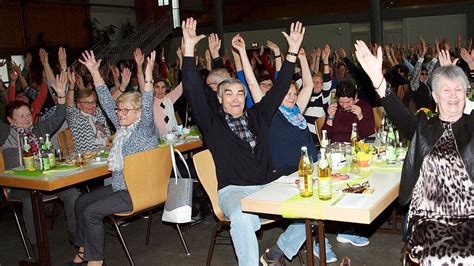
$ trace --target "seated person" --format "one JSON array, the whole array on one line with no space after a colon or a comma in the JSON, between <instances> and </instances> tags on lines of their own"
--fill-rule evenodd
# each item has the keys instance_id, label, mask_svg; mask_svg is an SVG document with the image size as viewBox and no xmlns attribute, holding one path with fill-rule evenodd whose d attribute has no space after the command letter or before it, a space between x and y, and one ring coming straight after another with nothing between
<instances>
[{"instance_id":1,"label":"seated person","mask_svg":"<svg viewBox=\"0 0 474 266\"><path fill-rule=\"evenodd\" d=\"M92 51L85 51L80 62L85 65L92 75L101 106L114 124L117 130L109 156L109 169L112 173L112 184L97 189L83 195L77 200L75 207L77 218L77 237L75 243L80 248L70 265L77 265L87 261L89 265L102 265L104 258L104 226L103 221L104 217L120 212L126 212L132 210L132 203L123 176L124 157L131 154L155 148L158 146L158 139L153 121L153 96L152 73L155 57L154 51L148 59L145 74L145 85L143 93L135 92L127 92L121 95L115 103L99 72L100 61L97 62Z\"/></svg>"},{"instance_id":2,"label":"seated person","mask_svg":"<svg viewBox=\"0 0 474 266\"><path fill-rule=\"evenodd\" d=\"M6 116L10 126L0 122L0 143L3 147L3 153L5 161L5 169L11 169L22 165L21 149L25 136L31 148L33 153L37 153L39 147L38 138L48 134L53 135L63 123L66 115L65 94L65 90L67 79L65 73L61 73L61 77L57 77L53 87L58 97L58 103L53 116L43 121L33 123L33 117L31 109L29 105L22 101L16 100L9 103L6 108ZM25 190L11 189L9 195L13 198L21 200L23 208L23 217L30 242L33 246L33 251L37 252L35 247L37 243L30 192ZM80 194L78 190L74 188L69 188L56 193L64 203L65 210L68 226L69 240L74 242L74 237L76 233L76 219L74 209L74 205L76 200Z\"/></svg>"},{"instance_id":3,"label":"seated person","mask_svg":"<svg viewBox=\"0 0 474 266\"><path fill-rule=\"evenodd\" d=\"M74 89L70 89L67 94L67 99L66 118L73 137L74 147L74 152L81 152L99 150L103 149L106 145L111 133L101 109L97 107L97 95L94 90L86 89L79 90L76 94L76 103L74 106L74 98L75 94Z\"/></svg>"},{"instance_id":4,"label":"seated person","mask_svg":"<svg viewBox=\"0 0 474 266\"><path fill-rule=\"evenodd\" d=\"M318 141L317 139L316 132L315 123L318 118L326 116L326 110L330 101L330 95L332 83L329 66L329 62L330 48L327 44L322 51L323 67L323 73L319 72L312 74L313 88L312 95L308 104L307 108L303 112L304 117L306 120L314 142Z\"/></svg>"},{"instance_id":5,"label":"seated person","mask_svg":"<svg viewBox=\"0 0 474 266\"><path fill-rule=\"evenodd\" d=\"M328 108L328 115L326 116L326 120L321 130L327 130L329 139L333 142L350 142L350 138L352 129L352 124L356 122L359 138L364 139L374 133L374 127L375 123L372 109L369 104L357 98L357 88L352 83L340 81L337 86L336 91L337 103L331 104Z\"/></svg>"},{"instance_id":6,"label":"seated person","mask_svg":"<svg viewBox=\"0 0 474 266\"><path fill-rule=\"evenodd\" d=\"M382 54L380 47L375 57L363 41L356 41L356 55L361 65L369 76L374 86L380 86L376 90L386 111L387 115L405 137L412 140L404 162L400 186L399 203L403 206L409 204L408 218L409 222L408 230L409 234L407 246L411 256L422 265L471 265L474 260L474 210L473 206L474 198L473 180L474 163L472 159L474 147L474 121L472 113L463 114L469 82L463 70L451 62L449 51L441 51L439 58L441 66L433 72L433 97L439 107L439 116L428 119L423 111L414 116L392 91L381 73Z\"/></svg>"},{"instance_id":7,"label":"seated person","mask_svg":"<svg viewBox=\"0 0 474 266\"><path fill-rule=\"evenodd\" d=\"M203 84L196 66L194 56L195 46L205 35L196 36L196 20L189 18L182 23L184 55L183 70L183 86L185 94L193 109L193 115L211 152L215 162L218 181L218 188L219 204L223 212L231 221L231 236L238 259L240 265L259 265L258 243L255 233L260 227L260 220L258 215L242 212L240 203L241 199L250 194L261 189L267 184L277 178L272 172L271 159L268 142L268 135L269 127L273 114L278 108L286 94L294 71L294 63L303 38L304 30L299 22L292 24L290 36L284 33L289 45L289 53L273 89L258 103L248 110L244 110L245 100L245 91L240 81L233 79L225 80L218 85L218 98L221 105L216 113L207 103L203 90ZM270 261L281 262L284 258L283 253L289 258L293 257L298 251L305 240L304 224L292 225L281 235L277 243L280 251L263 258L267 265Z\"/></svg>"},{"instance_id":8,"label":"seated person","mask_svg":"<svg viewBox=\"0 0 474 266\"><path fill-rule=\"evenodd\" d=\"M173 128L177 126L177 121L174 109L174 104L181 96L183 92L182 84L180 83L177 87L166 94L166 91L169 87L164 79L159 79L153 83L154 95L153 107L154 113L154 122L157 129L159 133L160 137L164 137L169 132L173 130Z\"/></svg>"}]
</instances>

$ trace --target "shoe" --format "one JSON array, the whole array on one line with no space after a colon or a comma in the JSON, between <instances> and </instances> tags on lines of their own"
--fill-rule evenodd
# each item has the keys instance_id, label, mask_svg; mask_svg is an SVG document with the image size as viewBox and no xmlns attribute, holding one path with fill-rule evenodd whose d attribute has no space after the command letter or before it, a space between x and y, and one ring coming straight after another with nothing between
<instances>
[{"instance_id":1,"label":"shoe","mask_svg":"<svg viewBox=\"0 0 474 266\"><path fill-rule=\"evenodd\" d=\"M327 238L325 238L325 243L326 259L326 263L330 263L338 261L337 260L336 254L332 251L331 246ZM316 256L319 260L319 243L313 243L313 255Z\"/></svg>"},{"instance_id":2,"label":"shoe","mask_svg":"<svg viewBox=\"0 0 474 266\"><path fill-rule=\"evenodd\" d=\"M360 236L352 234L338 234L336 239L337 239L338 242L343 243L349 243L355 246L360 247L365 246L369 244L369 240L367 238Z\"/></svg>"},{"instance_id":3,"label":"shoe","mask_svg":"<svg viewBox=\"0 0 474 266\"><path fill-rule=\"evenodd\" d=\"M86 263L83 259L83 254L85 253L81 252L77 252L77 256L83 261L81 262L77 262L71 261L64 264L64 266L74 266L87 265L87 261Z\"/></svg>"},{"instance_id":4,"label":"shoe","mask_svg":"<svg viewBox=\"0 0 474 266\"><path fill-rule=\"evenodd\" d=\"M271 254L269 249L267 249L264 254L260 257L260 262L261 262L263 266L284 266L286 265L284 255L276 258L272 258L270 254Z\"/></svg>"}]
</instances>

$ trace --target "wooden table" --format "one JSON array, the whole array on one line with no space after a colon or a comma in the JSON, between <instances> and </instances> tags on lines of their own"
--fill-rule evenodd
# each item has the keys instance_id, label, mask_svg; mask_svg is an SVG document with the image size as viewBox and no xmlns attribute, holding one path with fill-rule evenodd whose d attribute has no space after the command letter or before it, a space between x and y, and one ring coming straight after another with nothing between
<instances>
[{"instance_id":1,"label":"wooden table","mask_svg":"<svg viewBox=\"0 0 474 266\"><path fill-rule=\"evenodd\" d=\"M81 168L64 171L55 171L39 176L32 177L16 175L10 171L0 172L0 186L13 188L26 189L30 190L34 216L39 258L36 264L41 265L52 265L51 260L44 210L42 202L42 195L41 191L45 191L49 192L71 186L90 180L110 174L108 170L108 166L106 162L98 163L90 163L86 166ZM182 143L176 143L174 147L184 153L202 147L203 143L199 138ZM28 262L21 262L25 264L33 264Z\"/></svg>"},{"instance_id":2,"label":"wooden table","mask_svg":"<svg viewBox=\"0 0 474 266\"><path fill-rule=\"evenodd\" d=\"M90 164L81 168L64 171L53 172L39 176L31 177L16 175L10 171L5 171L0 173L0 186L15 188L26 189L30 190L37 241L39 259L38 257L37 265L52 265L51 260L48 237L41 191L52 191L70 186L99 177L104 176L109 174L107 163L104 162L99 164ZM30 262L20 262L20 264L35 264Z\"/></svg>"},{"instance_id":3,"label":"wooden table","mask_svg":"<svg viewBox=\"0 0 474 266\"><path fill-rule=\"evenodd\" d=\"M320 250L320 265L326 265L324 232L324 220L369 224L398 197L400 181L400 171L387 173L376 172L368 177L370 187L376 190L371 194L343 194L339 192L334 193L332 197L341 198L333 204L322 207L322 217L316 218L318 225L318 234ZM283 215L283 206L285 201L299 193L298 189L295 185L291 185L287 183L281 183L277 180L265 188L241 200L242 210L249 212L279 215ZM307 240L306 241L308 265L313 265L313 248L311 226L311 221L315 218L308 214L308 210L302 208L294 211L301 217L305 219ZM296 176L296 173L292 175Z\"/></svg>"}]
</instances>

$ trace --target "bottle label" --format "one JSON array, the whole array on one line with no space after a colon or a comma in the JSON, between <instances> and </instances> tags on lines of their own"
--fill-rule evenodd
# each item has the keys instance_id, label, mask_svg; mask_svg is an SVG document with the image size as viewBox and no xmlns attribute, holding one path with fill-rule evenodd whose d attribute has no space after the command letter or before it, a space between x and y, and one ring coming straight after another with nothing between
<instances>
[{"instance_id":1,"label":"bottle label","mask_svg":"<svg viewBox=\"0 0 474 266\"><path fill-rule=\"evenodd\" d=\"M328 167L329 164L327 160L321 159L323 160L320 160L318 165L320 169L324 169Z\"/></svg>"},{"instance_id":2,"label":"bottle label","mask_svg":"<svg viewBox=\"0 0 474 266\"><path fill-rule=\"evenodd\" d=\"M327 199L331 198L332 194L331 177L319 177L318 180L318 190L319 198L326 199Z\"/></svg>"},{"instance_id":3,"label":"bottle label","mask_svg":"<svg viewBox=\"0 0 474 266\"><path fill-rule=\"evenodd\" d=\"M32 156L28 156L30 157L23 157L23 162L25 170L30 171L35 171L35 166L34 157Z\"/></svg>"},{"instance_id":4,"label":"bottle label","mask_svg":"<svg viewBox=\"0 0 474 266\"><path fill-rule=\"evenodd\" d=\"M48 158L50 163L50 167L53 168L57 167L56 166L56 161L55 154L53 153L48 153Z\"/></svg>"},{"instance_id":5,"label":"bottle label","mask_svg":"<svg viewBox=\"0 0 474 266\"><path fill-rule=\"evenodd\" d=\"M387 161L396 161L397 159L397 155L396 148L393 146L388 146L386 151L386 155Z\"/></svg>"},{"instance_id":6,"label":"bottle label","mask_svg":"<svg viewBox=\"0 0 474 266\"><path fill-rule=\"evenodd\" d=\"M46 171L51 169L49 158L42 158L42 161L43 171Z\"/></svg>"}]
</instances>

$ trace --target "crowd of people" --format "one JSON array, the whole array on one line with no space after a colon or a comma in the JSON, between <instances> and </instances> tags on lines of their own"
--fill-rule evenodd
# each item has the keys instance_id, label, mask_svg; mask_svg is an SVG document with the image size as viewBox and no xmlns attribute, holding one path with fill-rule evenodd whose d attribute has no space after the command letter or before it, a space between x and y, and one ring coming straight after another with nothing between
<instances>
[{"instance_id":1,"label":"crowd of people","mask_svg":"<svg viewBox=\"0 0 474 266\"><path fill-rule=\"evenodd\" d=\"M470 263L474 256L473 222L474 214L473 156L474 144L470 79L474 83L474 51L470 40L465 47L458 36L454 48L447 39L431 44L422 39L417 44L406 47L395 45L378 46L356 41L354 54L328 45L310 50L300 47L306 31L301 22L291 23L288 32L281 32L289 47L285 54L272 40L267 41L267 48L247 49L246 42L238 33L231 41L233 60L221 50L221 41L215 33L207 37L208 48L201 58L196 53L196 44L207 36L196 35L197 22L191 18L182 22L183 39L174 63L167 62L163 48L158 56L154 51L147 58L138 47L134 52L134 60L124 60L114 65L102 66L92 51L86 51L75 61L68 59L65 48L59 48L56 64L51 66L47 50L39 49L40 74L30 70L33 60L33 54L25 55L23 68L15 63L9 63L9 84L0 83L1 100L5 105L5 122L0 122L0 138L7 170L21 165L21 150L24 140L32 147L38 147L38 138L48 133L54 138L58 131L70 128L73 138L75 153L103 149L113 135L113 140L108 163L112 176L100 187L81 195L77 188L69 188L56 193L64 200L70 241L79 248L70 265L102 265L104 258L104 239L103 218L111 214L131 210L132 205L123 176L123 160L127 155L157 147L159 138L176 129L178 124L197 125L207 148L211 151L216 167L220 208L231 222L231 235L239 265L281 265L296 255L306 238L304 224L299 221L291 223L275 244L260 256L255 232L261 227L259 215L242 212L240 199L263 188L281 176L297 171L301 146L305 146L315 162L319 157L318 130L325 129L331 142L349 142L353 123L357 124L359 137L363 140L376 132L373 107L383 106L388 118L410 144L403 168L399 197L401 205L408 205L408 247L411 257L424 265ZM30 243L36 245L30 194L22 190L10 189L9 195L23 202L23 213ZM341 231L336 240L356 246L369 245L368 238ZM326 239L326 262L336 262L337 258ZM418 109L429 110L437 115L431 119ZM325 119L321 129L315 124L318 118ZM319 256L319 246L315 244L314 255Z\"/></svg>"}]
</instances>

